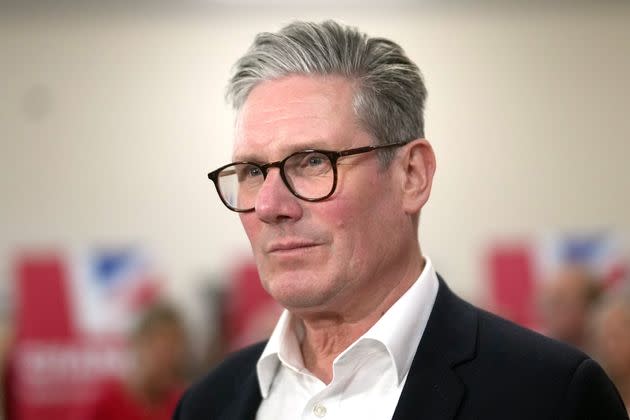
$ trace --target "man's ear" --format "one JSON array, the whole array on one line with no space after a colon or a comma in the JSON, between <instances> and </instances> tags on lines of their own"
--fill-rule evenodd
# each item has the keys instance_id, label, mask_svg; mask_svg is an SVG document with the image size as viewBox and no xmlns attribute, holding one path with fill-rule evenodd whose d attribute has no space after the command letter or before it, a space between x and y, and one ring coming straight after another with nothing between
<instances>
[{"instance_id":1,"label":"man's ear","mask_svg":"<svg viewBox=\"0 0 630 420\"><path fill-rule=\"evenodd\" d=\"M434 152L429 142L425 139L415 139L403 148L404 154L401 161L403 173L402 198L403 210L409 214L417 214L428 200L436 167L436 161Z\"/></svg>"}]
</instances>

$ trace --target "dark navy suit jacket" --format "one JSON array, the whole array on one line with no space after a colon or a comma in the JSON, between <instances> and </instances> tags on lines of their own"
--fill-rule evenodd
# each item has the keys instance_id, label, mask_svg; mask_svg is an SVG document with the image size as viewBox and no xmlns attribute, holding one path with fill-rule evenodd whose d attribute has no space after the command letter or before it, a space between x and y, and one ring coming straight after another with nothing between
<instances>
[{"instance_id":1,"label":"dark navy suit jacket","mask_svg":"<svg viewBox=\"0 0 630 420\"><path fill-rule=\"evenodd\" d=\"M615 420L628 418L624 406L616 389L599 365L586 355L571 347L544 337L479 309L460 299L441 280L434 307L413 361L404 387L393 417L394 420L548 420L590 419ZM174 414L173 420L254 420L261 400L255 365L266 344L261 343L232 354L217 368L185 393Z\"/></svg>"}]
</instances>

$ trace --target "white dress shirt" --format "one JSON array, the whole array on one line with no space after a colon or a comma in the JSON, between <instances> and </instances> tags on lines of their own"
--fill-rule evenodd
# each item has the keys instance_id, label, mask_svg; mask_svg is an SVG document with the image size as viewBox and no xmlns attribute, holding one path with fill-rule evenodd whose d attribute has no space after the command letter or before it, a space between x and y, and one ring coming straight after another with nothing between
<instances>
[{"instance_id":1,"label":"white dress shirt","mask_svg":"<svg viewBox=\"0 0 630 420\"><path fill-rule=\"evenodd\" d=\"M301 322L285 310L281 316L257 364L257 373L263 399L257 413L257 420L287 420L308 419L345 420L349 419L378 420L391 419L403 389L414 355L419 344L435 301L439 285L431 260L425 257L425 266L418 279L367 332L333 360L333 379L327 386L304 367L300 346L303 331Z\"/></svg>"}]
</instances>

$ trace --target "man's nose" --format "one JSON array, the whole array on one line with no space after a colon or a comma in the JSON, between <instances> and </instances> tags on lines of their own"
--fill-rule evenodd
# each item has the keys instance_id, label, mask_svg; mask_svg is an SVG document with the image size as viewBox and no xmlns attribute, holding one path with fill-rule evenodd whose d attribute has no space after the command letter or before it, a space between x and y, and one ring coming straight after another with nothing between
<instances>
[{"instance_id":1,"label":"man's nose","mask_svg":"<svg viewBox=\"0 0 630 420\"><path fill-rule=\"evenodd\" d=\"M270 168L264 181L258 193L255 205L255 211L257 215L263 222L270 223L278 223L299 220L302 215L302 204L298 198L293 195L284 182L278 169L274 168Z\"/></svg>"}]
</instances>

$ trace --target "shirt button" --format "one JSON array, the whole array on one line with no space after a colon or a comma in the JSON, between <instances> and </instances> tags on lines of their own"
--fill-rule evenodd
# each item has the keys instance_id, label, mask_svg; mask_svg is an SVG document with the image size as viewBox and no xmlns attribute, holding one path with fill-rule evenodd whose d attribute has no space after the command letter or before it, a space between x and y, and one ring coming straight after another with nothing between
<instances>
[{"instance_id":1,"label":"shirt button","mask_svg":"<svg viewBox=\"0 0 630 420\"><path fill-rule=\"evenodd\" d=\"M313 406L313 412L317 417L322 418L325 416L326 416L327 410L325 406L319 403L318 403Z\"/></svg>"}]
</instances>

